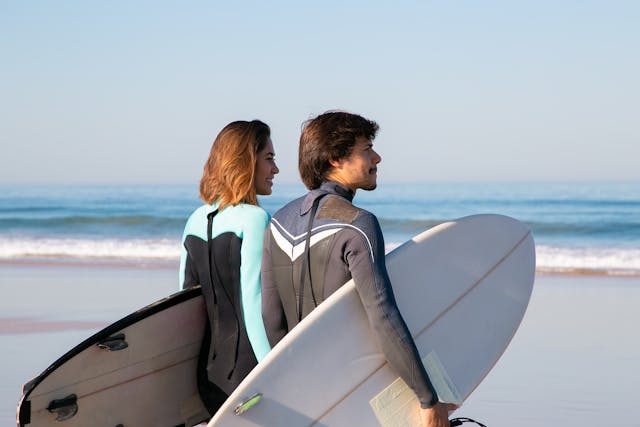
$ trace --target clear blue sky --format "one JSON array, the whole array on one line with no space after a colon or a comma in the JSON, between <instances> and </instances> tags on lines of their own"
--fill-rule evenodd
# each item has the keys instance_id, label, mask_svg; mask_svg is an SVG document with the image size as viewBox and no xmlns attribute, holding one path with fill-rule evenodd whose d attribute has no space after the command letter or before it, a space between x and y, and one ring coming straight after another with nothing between
<instances>
[{"instance_id":1,"label":"clear blue sky","mask_svg":"<svg viewBox=\"0 0 640 427\"><path fill-rule=\"evenodd\" d=\"M378 121L382 129L375 143L384 160L378 173L382 181L640 180L640 1L460 1L348 2L260 1L250 2L34 1L0 0L0 183L197 183L213 137L231 120L261 118L271 126L283 183L297 181L297 144L301 122L330 108L357 112Z\"/></svg>"}]
</instances>

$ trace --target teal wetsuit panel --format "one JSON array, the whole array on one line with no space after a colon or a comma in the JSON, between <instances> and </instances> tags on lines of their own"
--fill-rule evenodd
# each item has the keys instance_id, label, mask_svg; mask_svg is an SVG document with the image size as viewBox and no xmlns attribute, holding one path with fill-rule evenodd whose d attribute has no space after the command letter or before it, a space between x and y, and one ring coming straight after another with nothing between
<instances>
[{"instance_id":1,"label":"teal wetsuit panel","mask_svg":"<svg viewBox=\"0 0 640 427\"><path fill-rule=\"evenodd\" d=\"M240 249L240 287L243 316L248 337L257 360L262 360L271 349L267 337L261 315L261 296L260 275L264 233L269 221L269 216L264 210L257 206L245 204L240 204L235 206L228 206L217 214L213 219L212 228L212 240L224 233L233 233L242 241ZM186 283L189 277L187 273L192 267L188 265L189 259L188 253L184 243L188 236L193 236L207 242L207 215L217 208L217 204L212 205L204 205L194 211L188 220L184 231L180 267L180 289L192 286L198 283Z\"/></svg>"}]
</instances>

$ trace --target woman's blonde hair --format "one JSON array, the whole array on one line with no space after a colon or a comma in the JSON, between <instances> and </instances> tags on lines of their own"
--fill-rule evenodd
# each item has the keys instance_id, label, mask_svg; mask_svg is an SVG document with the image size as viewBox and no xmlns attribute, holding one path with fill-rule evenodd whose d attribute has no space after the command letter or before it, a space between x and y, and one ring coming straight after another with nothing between
<instances>
[{"instance_id":1,"label":"woman's blonde hair","mask_svg":"<svg viewBox=\"0 0 640 427\"><path fill-rule=\"evenodd\" d=\"M206 203L211 204L218 201L220 210L229 205L235 205L242 203L258 205L256 190L254 186L254 176L256 160L256 154L266 146L270 136L270 127L257 119L252 121L238 121L230 123L222 129L214 141L208 158L205 164L203 173L200 183L200 198Z\"/></svg>"}]
</instances>

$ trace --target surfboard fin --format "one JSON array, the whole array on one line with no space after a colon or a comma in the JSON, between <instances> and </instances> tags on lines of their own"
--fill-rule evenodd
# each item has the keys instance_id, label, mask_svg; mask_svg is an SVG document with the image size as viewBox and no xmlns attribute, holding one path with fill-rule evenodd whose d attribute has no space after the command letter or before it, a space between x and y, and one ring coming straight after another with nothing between
<instances>
[{"instance_id":1,"label":"surfboard fin","mask_svg":"<svg viewBox=\"0 0 640 427\"><path fill-rule=\"evenodd\" d=\"M477 421L470 418L462 417L458 418L455 418L450 420L450 427L456 427L468 422L469 423L474 423L476 424L480 427L488 427L483 424Z\"/></svg>"},{"instance_id":2,"label":"surfboard fin","mask_svg":"<svg viewBox=\"0 0 640 427\"><path fill-rule=\"evenodd\" d=\"M125 349L128 347L128 343L125 340L125 336L122 332L121 334L114 335L104 339L97 343L98 347L105 350L112 351L116 351Z\"/></svg>"},{"instance_id":3,"label":"surfboard fin","mask_svg":"<svg viewBox=\"0 0 640 427\"><path fill-rule=\"evenodd\" d=\"M47 408L48 411L56 414L56 421L64 421L73 417L78 411L77 398L76 394L72 394L62 399L53 400L50 402Z\"/></svg>"}]
</instances>

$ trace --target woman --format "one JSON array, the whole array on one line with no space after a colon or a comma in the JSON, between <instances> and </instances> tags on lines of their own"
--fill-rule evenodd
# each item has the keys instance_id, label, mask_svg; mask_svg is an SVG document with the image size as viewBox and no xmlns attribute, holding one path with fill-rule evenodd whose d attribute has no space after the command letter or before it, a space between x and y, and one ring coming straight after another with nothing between
<instances>
[{"instance_id":1,"label":"woman","mask_svg":"<svg viewBox=\"0 0 640 427\"><path fill-rule=\"evenodd\" d=\"M180 282L182 289L201 284L207 308L208 319L198 364L198 386L201 398L212 416L226 398L270 349L261 316L260 270L264 232L270 218L258 204L257 195L271 195L274 175L278 173L269 127L259 120L232 122L223 129L215 139L200 182L200 196L205 204L194 211L187 221L183 236L183 247L180 265Z\"/></svg>"}]
</instances>

